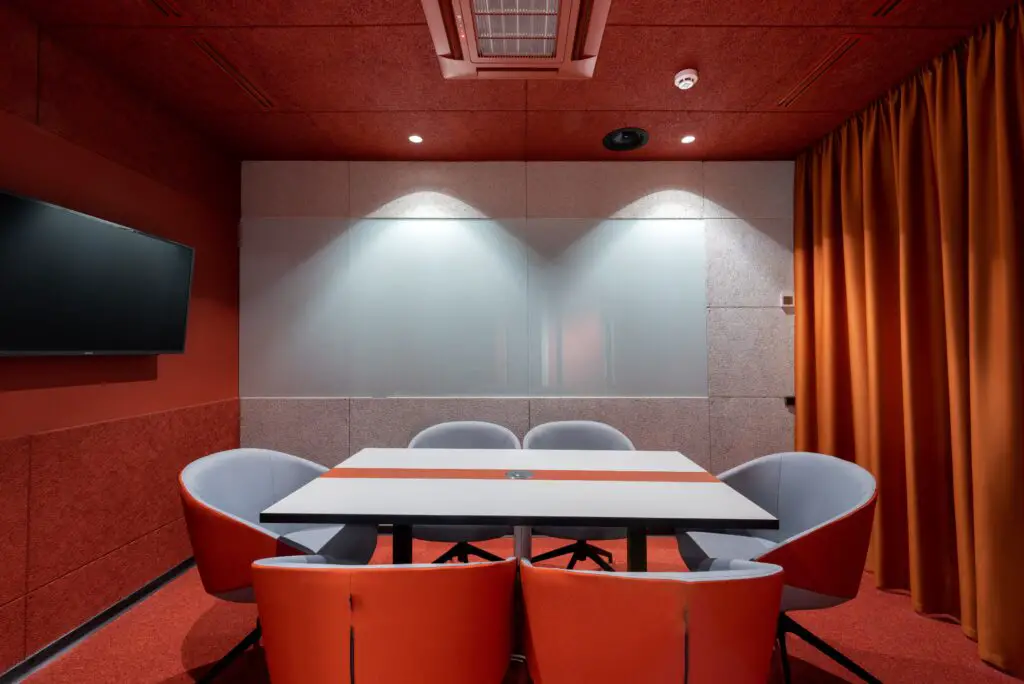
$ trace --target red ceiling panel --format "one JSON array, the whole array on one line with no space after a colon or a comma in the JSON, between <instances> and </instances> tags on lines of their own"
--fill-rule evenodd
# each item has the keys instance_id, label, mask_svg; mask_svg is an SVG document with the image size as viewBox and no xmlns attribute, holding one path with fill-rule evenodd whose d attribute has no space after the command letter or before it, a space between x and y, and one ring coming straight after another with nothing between
<instances>
[{"instance_id":1,"label":"red ceiling panel","mask_svg":"<svg viewBox=\"0 0 1024 684\"><path fill-rule=\"evenodd\" d=\"M30 120L34 120L36 113L37 49L37 29L34 23L19 12L9 7L0 5L0 34L3 38L0 42L0 101L0 110L7 111Z\"/></svg>"},{"instance_id":2,"label":"red ceiling panel","mask_svg":"<svg viewBox=\"0 0 1024 684\"><path fill-rule=\"evenodd\" d=\"M14 0L47 24L139 26L154 25L214 26L381 25L425 23L419 0Z\"/></svg>"},{"instance_id":3,"label":"red ceiling panel","mask_svg":"<svg viewBox=\"0 0 1024 684\"><path fill-rule=\"evenodd\" d=\"M205 112L202 117L201 126L203 131L213 139L221 141L227 150L242 158L276 160L313 160L334 158L334 143L331 136L316 126L308 114L300 112L264 112L248 113L226 112Z\"/></svg>"},{"instance_id":4,"label":"red ceiling panel","mask_svg":"<svg viewBox=\"0 0 1024 684\"><path fill-rule=\"evenodd\" d=\"M737 1L715 0L614 0L608 24L641 25L798 26L942 26L972 27L991 19L1000 11L1014 4L1014 0L828 0L741 0Z\"/></svg>"},{"instance_id":5,"label":"red ceiling panel","mask_svg":"<svg viewBox=\"0 0 1024 684\"><path fill-rule=\"evenodd\" d=\"M528 110L699 110L740 111L753 109L770 97L779 84L791 79L809 63L813 63L822 50L822 41L836 38L843 32L837 28L814 32L792 28L617 27L607 28L594 78L588 81L530 81L527 87ZM678 71L689 66L700 70L700 81L694 89L683 92L673 86L673 76Z\"/></svg>"},{"instance_id":6,"label":"red ceiling panel","mask_svg":"<svg viewBox=\"0 0 1024 684\"><path fill-rule=\"evenodd\" d=\"M526 131L524 112L478 112L385 112L325 113L311 114L313 121L332 138L336 158L360 160L451 160L455 161L524 160ZM407 141L410 134L418 134L424 139L420 145Z\"/></svg>"},{"instance_id":7,"label":"red ceiling panel","mask_svg":"<svg viewBox=\"0 0 1024 684\"><path fill-rule=\"evenodd\" d=\"M387 25L425 23L420 0L175 0L186 14L195 17L199 24L210 26L270 26Z\"/></svg>"},{"instance_id":8,"label":"red ceiling panel","mask_svg":"<svg viewBox=\"0 0 1024 684\"><path fill-rule=\"evenodd\" d=\"M811 111L840 111L855 112L867 106L881 94L895 86L928 62L962 39L964 32L954 29L935 29L892 32L873 32L868 35L838 61L833 68L809 86L805 92L790 105L789 109ZM779 96L774 96L766 105L776 105Z\"/></svg>"},{"instance_id":9,"label":"red ceiling panel","mask_svg":"<svg viewBox=\"0 0 1024 684\"><path fill-rule=\"evenodd\" d=\"M309 111L437 110L523 110L525 102L525 84L520 81L452 82L441 78L427 25L387 27L354 27L205 30L204 35L221 49L226 57L253 81L262 84L281 110L295 109Z\"/></svg>"},{"instance_id":10,"label":"red ceiling panel","mask_svg":"<svg viewBox=\"0 0 1024 684\"><path fill-rule=\"evenodd\" d=\"M634 112L532 111L527 113L527 160L687 160L780 159L792 158L841 123L846 115L833 113L746 113L638 111ZM603 148L601 140L607 132L623 126L641 126L651 135L648 145L631 152L612 152ZM698 139L688 146L680 143L683 135L694 135Z\"/></svg>"},{"instance_id":11,"label":"red ceiling panel","mask_svg":"<svg viewBox=\"0 0 1024 684\"><path fill-rule=\"evenodd\" d=\"M179 109L186 112L207 110L256 111L263 108L207 54L195 42L205 39L203 31L195 29L108 28L52 28L47 32L56 39L98 59L138 88L151 90L159 93ZM266 90L261 83L252 83L260 91ZM217 47L215 39L209 43Z\"/></svg>"},{"instance_id":12,"label":"red ceiling panel","mask_svg":"<svg viewBox=\"0 0 1024 684\"><path fill-rule=\"evenodd\" d=\"M19 5L38 21L44 24L155 24L167 22L166 17L148 0L13 0L13 4Z\"/></svg>"},{"instance_id":13,"label":"red ceiling panel","mask_svg":"<svg viewBox=\"0 0 1024 684\"><path fill-rule=\"evenodd\" d=\"M614 0L594 80L583 82L531 81L444 81L418 0L15 0L44 22L83 25L46 29L95 58L109 70L214 136L227 149L245 158L515 159L631 158L605 152L599 145L602 134L621 124L649 127L653 141L632 158L786 158L794 155L1006 7L1007 0ZM77 123L69 105L55 125L100 137L111 122L89 121L88 106ZM673 73L691 65L702 72L697 89L683 93L672 86ZM24 65L0 78L0 94L25 88ZM700 129L698 144L686 148L675 143L683 127ZM405 138L414 131L428 139L422 146L410 145ZM76 86L81 98L102 97L84 87ZM54 78L43 63L42 83Z\"/></svg>"},{"instance_id":14,"label":"red ceiling panel","mask_svg":"<svg viewBox=\"0 0 1024 684\"><path fill-rule=\"evenodd\" d=\"M75 52L44 37L40 44L39 125L70 140L179 189L214 198L222 197L223 184L235 174L234 168L228 159L213 149L198 135L155 104L139 98L100 70L92 67ZM111 111L121 112L121 116L115 121L109 117Z\"/></svg>"}]
</instances>

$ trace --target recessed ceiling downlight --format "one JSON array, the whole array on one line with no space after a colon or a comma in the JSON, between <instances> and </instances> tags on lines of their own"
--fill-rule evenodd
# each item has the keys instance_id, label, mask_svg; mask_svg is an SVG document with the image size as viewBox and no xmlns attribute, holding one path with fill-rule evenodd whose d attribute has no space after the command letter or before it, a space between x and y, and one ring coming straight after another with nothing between
<instances>
[{"instance_id":1,"label":"recessed ceiling downlight","mask_svg":"<svg viewBox=\"0 0 1024 684\"><path fill-rule=\"evenodd\" d=\"M626 127L611 131L604 137L603 142L604 147L612 151L629 151L637 149L645 145L648 141L649 137L648 133L644 129L632 127Z\"/></svg>"},{"instance_id":2,"label":"recessed ceiling downlight","mask_svg":"<svg viewBox=\"0 0 1024 684\"><path fill-rule=\"evenodd\" d=\"M692 144L697 138L693 135L686 135L682 137L680 142L683 144Z\"/></svg>"},{"instance_id":3,"label":"recessed ceiling downlight","mask_svg":"<svg viewBox=\"0 0 1024 684\"><path fill-rule=\"evenodd\" d=\"M408 137L408 139L411 143L418 144L422 143L423 142L423 138L419 135L413 134Z\"/></svg>"}]
</instances>

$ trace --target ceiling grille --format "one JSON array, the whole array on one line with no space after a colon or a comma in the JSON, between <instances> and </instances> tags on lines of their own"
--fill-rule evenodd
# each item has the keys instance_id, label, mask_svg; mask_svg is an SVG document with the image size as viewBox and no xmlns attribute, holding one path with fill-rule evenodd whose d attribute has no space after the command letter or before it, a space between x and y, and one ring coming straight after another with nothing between
<instances>
[{"instance_id":1,"label":"ceiling grille","mask_svg":"<svg viewBox=\"0 0 1024 684\"><path fill-rule=\"evenodd\" d=\"M554 57L557 49L560 0L473 0L472 12L476 32L478 53L484 57Z\"/></svg>"}]
</instances>

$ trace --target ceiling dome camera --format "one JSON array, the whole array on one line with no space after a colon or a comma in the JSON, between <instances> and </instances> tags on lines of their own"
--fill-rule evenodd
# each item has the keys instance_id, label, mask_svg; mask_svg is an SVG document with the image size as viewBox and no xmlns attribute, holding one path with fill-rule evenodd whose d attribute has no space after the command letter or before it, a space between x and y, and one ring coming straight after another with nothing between
<instances>
[{"instance_id":1,"label":"ceiling dome camera","mask_svg":"<svg viewBox=\"0 0 1024 684\"><path fill-rule=\"evenodd\" d=\"M612 151L629 151L637 149L646 144L649 138L648 132L643 129L632 127L627 127L614 130L607 134L603 140L604 147Z\"/></svg>"}]
</instances>

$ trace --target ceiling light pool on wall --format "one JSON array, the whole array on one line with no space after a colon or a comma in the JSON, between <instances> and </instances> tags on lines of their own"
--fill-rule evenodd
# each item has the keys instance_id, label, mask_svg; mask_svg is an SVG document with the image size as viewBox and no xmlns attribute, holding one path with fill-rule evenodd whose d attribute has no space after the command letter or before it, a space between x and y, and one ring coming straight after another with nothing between
<instances>
[{"instance_id":1,"label":"ceiling light pool on wall","mask_svg":"<svg viewBox=\"0 0 1024 684\"><path fill-rule=\"evenodd\" d=\"M419 144L423 142L423 138L417 134L413 134L408 137L409 141L414 144Z\"/></svg>"}]
</instances>

